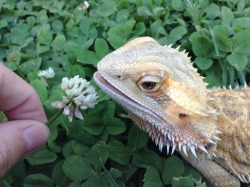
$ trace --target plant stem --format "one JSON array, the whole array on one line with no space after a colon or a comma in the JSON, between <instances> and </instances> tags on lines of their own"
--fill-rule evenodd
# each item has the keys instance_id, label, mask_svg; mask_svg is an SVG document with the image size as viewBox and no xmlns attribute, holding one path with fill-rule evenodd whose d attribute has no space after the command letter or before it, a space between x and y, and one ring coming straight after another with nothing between
<instances>
[{"instance_id":1,"label":"plant stem","mask_svg":"<svg viewBox=\"0 0 250 187\"><path fill-rule=\"evenodd\" d=\"M250 73L250 69L246 67L245 70L249 73Z\"/></svg>"},{"instance_id":2,"label":"plant stem","mask_svg":"<svg viewBox=\"0 0 250 187\"><path fill-rule=\"evenodd\" d=\"M17 69L19 76L23 79L25 79L25 77L22 71L19 66L16 62L13 62L15 65Z\"/></svg>"},{"instance_id":3,"label":"plant stem","mask_svg":"<svg viewBox=\"0 0 250 187\"><path fill-rule=\"evenodd\" d=\"M107 173L108 177L109 180L113 187L119 187L119 186L113 178L105 167L105 166L101 158L100 157L100 161L105 172Z\"/></svg>"},{"instance_id":4,"label":"plant stem","mask_svg":"<svg viewBox=\"0 0 250 187\"><path fill-rule=\"evenodd\" d=\"M0 48L3 47L17 46L19 46L17 44L5 43L4 44L0 44Z\"/></svg>"},{"instance_id":5,"label":"plant stem","mask_svg":"<svg viewBox=\"0 0 250 187\"><path fill-rule=\"evenodd\" d=\"M61 110L59 110L56 112L54 114L48 121L46 124L48 126L52 124L56 118L62 114L63 110L62 108Z\"/></svg>"}]
</instances>

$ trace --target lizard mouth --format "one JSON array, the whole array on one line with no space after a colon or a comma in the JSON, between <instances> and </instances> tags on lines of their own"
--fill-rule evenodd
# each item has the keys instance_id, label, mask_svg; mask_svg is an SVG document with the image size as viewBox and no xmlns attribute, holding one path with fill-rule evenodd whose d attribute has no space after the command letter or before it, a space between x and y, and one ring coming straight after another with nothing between
<instances>
[{"instance_id":1,"label":"lizard mouth","mask_svg":"<svg viewBox=\"0 0 250 187\"><path fill-rule=\"evenodd\" d=\"M93 76L96 83L104 92L121 105L126 109L130 111L130 108L133 108L133 111L136 110L142 111L148 114L150 114L159 118L159 117L157 114L143 106L133 100L116 88L110 83L109 83L98 71L94 73L94 76Z\"/></svg>"}]
</instances>

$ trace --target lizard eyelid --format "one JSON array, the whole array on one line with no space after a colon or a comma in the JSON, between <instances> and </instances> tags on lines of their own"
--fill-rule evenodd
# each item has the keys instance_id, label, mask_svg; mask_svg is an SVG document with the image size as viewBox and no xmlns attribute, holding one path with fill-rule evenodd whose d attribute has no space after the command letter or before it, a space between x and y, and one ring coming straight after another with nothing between
<instances>
[{"instance_id":1,"label":"lizard eyelid","mask_svg":"<svg viewBox=\"0 0 250 187\"><path fill-rule=\"evenodd\" d=\"M154 76L145 76L141 78L138 82L140 83L141 82L150 82L159 83L160 82L162 78L156 75L152 75Z\"/></svg>"}]
</instances>

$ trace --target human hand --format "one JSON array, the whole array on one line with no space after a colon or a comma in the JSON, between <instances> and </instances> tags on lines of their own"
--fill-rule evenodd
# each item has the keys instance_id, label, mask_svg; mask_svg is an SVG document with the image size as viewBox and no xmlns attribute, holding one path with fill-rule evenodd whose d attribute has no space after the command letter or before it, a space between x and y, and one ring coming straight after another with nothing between
<instances>
[{"instance_id":1,"label":"human hand","mask_svg":"<svg viewBox=\"0 0 250 187\"><path fill-rule=\"evenodd\" d=\"M8 119L8 122L0 122L0 177L2 177L7 171L11 167L20 159L26 155L36 150L42 146L47 140L49 136L49 132L48 128L44 124L47 120L47 119L38 96L32 87L10 70L7 68L0 62L0 111L4 111L4 112Z\"/></svg>"}]
</instances>

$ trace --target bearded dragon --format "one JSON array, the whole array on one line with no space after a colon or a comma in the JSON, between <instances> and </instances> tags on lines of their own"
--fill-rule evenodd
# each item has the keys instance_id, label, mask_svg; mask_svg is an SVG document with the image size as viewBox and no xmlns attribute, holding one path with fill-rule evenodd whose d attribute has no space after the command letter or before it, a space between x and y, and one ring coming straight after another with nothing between
<instances>
[{"instance_id":1,"label":"bearded dragon","mask_svg":"<svg viewBox=\"0 0 250 187\"><path fill-rule=\"evenodd\" d=\"M244 88L232 89L207 89L207 84L192 65L191 61L186 52L180 52L178 48L173 48L167 45L163 46L150 37L142 37L133 40L103 58L97 65L98 70L94 75L95 81L100 88L124 108L128 113L136 124L143 130L147 132L154 142L158 145L160 150L165 146L168 154L172 146L171 154L177 149L184 159L201 172L210 183L215 186L240 186L240 181L246 183L250 183L250 89L245 86Z\"/></svg>"}]
</instances>

